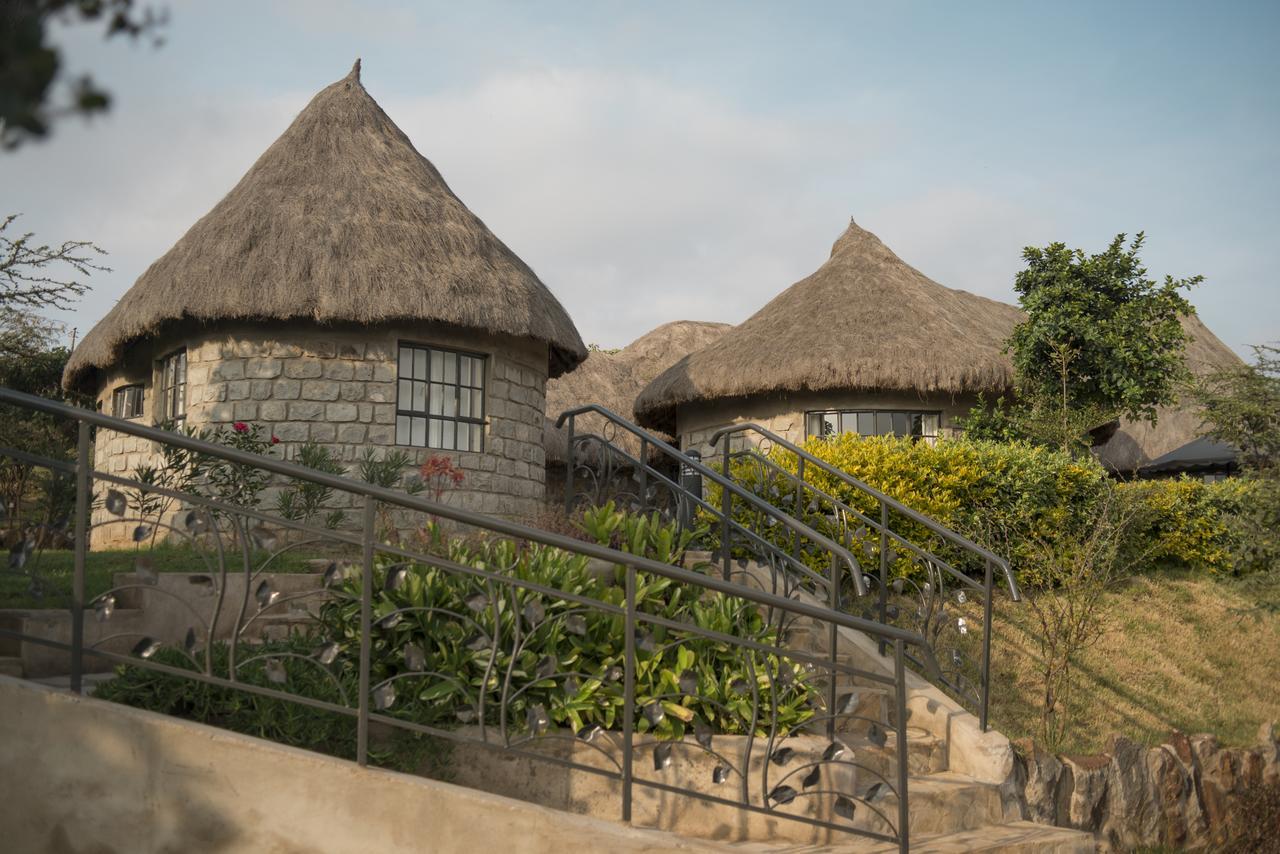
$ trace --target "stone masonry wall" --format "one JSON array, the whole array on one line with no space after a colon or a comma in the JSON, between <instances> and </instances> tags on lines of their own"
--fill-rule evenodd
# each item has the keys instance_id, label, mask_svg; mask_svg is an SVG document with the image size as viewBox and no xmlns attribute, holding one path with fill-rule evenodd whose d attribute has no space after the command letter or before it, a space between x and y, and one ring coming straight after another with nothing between
<instances>
[{"instance_id":1,"label":"stone masonry wall","mask_svg":"<svg viewBox=\"0 0 1280 854\"><path fill-rule=\"evenodd\" d=\"M280 439L277 452L292 460L301 444L311 439L331 449L354 476L357 461L368 447L379 456L395 446L398 342L432 345L486 355L484 451L462 452L405 447L416 465L433 455L447 455L464 473L464 481L445 498L455 506L509 518L533 515L542 504L545 474L542 432L548 352L545 343L427 324L398 328L289 328L249 324L138 349L104 380L99 392L104 411L110 411L112 388L129 381L148 383L143 423L154 423L154 361L185 344L187 351L187 424L198 428L226 426L238 421L257 423ZM158 461L150 442L102 430L95 443L96 466L114 474L130 473L140 464ZM127 544L133 525L112 525L95 531L94 546ZM101 508L95 512L95 522L109 519Z\"/></svg>"}]
</instances>

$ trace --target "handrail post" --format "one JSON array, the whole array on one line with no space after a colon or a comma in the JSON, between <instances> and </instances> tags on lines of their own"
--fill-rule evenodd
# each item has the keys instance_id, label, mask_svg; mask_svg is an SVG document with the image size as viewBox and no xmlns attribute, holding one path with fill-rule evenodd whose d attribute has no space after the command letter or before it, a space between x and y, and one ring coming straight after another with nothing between
<instances>
[{"instance_id":1,"label":"handrail post","mask_svg":"<svg viewBox=\"0 0 1280 854\"><path fill-rule=\"evenodd\" d=\"M574 501L575 467L575 417L570 415L568 419L567 432L566 467L564 485L564 506L566 515L571 515Z\"/></svg>"},{"instance_id":2,"label":"handrail post","mask_svg":"<svg viewBox=\"0 0 1280 854\"><path fill-rule=\"evenodd\" d=\"M879 621L883 624L887 622L888 573L888 531L889 521L888 506L884 501L880 501L880 516L879 573L880 579L878 599ZM886 655L886 643L882 637L879 642L879 652L881 656Z\"/></svg>"},{"instance_id":3,"label":"handrail post","mask_svg":"<svg viewBox=\"0 0 1280 854\"><path fill-rule=\"evenodd\" d=\"M895 703L897 755L898 833L900 853L905 854L909 851L908 755L907 736L906 685L904 659L904 642L900 638L894 640Z\"/></svg>"},{"instance_id":4,"label":"handrail post","mask_svg":"<svg viewBox=\"0 0 1280 854\"><path fill-rule=\"evenodd\" d=\"M636 570L633 564L627 564L625 584L624 692L622 778L622 822L630 822L632 811L634 714L636 676Z\"/></svg>"},{"instance_id":5,"label":"handrail post","mask_svg":"<svg viewBox=\"0 0 1280 854\"><path fill-rule=\"evenodd\" d=\"M983 732L987 732L989 701L991 648L993 583L994 569L992 561L988 559L985 564L983 637L980 708L980 727Z\"/></svg>"},{"instance_id":6,"label":"handrail post","mask_svg":"<svg viewBox=\"0 0 1280 854\"><path fill-rule=\"evenodd\" d=\"M90 496L92 488L90 450L90 424L81 420L78 425L74 535L74 557L71 599L71 637L70 691L77 695L82 693L84 630L84 598L85 570L89 531Z\"/></svg>"},{"instance_id":7,"label":"handrail post","mask_svg":"<svg viewBox=\"0 0 1280 854\"><path fill-rule=\"evenodd\" d=\"M794 511L793 515L798 518L803 518L803 496L805 468L805 461L803 457L797 456L797 482L795 496ZM793 530L793 557L799 560L800 548L800 535L798 530Z\"/></svg>"},{"instance_id":8,"label":"handrail post","mask_svg":"<svg viewBox=\"0 0 1280 854\"><path fill-rule=\"evenodd\" d=\"M828 696L828 707L830 711L827 727L828 739L835 741L837 705L839 695L837 673L839 633L837 624L831 621L829 631L830 659L832 664ZM832 611L838 613L840 609L840 557L836 554L831 552L831 583L829 591L829 604Z\"/></svg>"},{"instance_id":9,"label":"handrail post","mask_svg":"<svg viewBox=\"0 0 1280 854\"><path fill-rule=\"evenodd\" d=\"M642 513L648 513L648 473L647 469L648 447L647 439L641 438L640 442L639 465L639 472L640 508Z\"/></svg>"},{"instance_id":10,"label":"handrail post","mask_svg":"<svg viewBox=\"0 0 1280 854\"><path fill-rule=\"evenodd\" d=\"M723 450L723 475L727 483L722 487L722 527L721 546L723 565L723 577L727 582L731 577L731 533L732 491L728 488L727 484L732 482L730 470L730 443L726 440Z\"/></svg>"},{"instance_id":11,"label":"handrail post","mask_svg":"<svg viewBox=\"0 0 1280 854\"><path fill-rule=\"evenodd\" d=\"M366 495L363 510L362 535L362 566L359 667L359 694L357 728L357 761L359 765L367 765L370 708L371 626L375 513L376 499Z\"/></svg>"}]
</instances>

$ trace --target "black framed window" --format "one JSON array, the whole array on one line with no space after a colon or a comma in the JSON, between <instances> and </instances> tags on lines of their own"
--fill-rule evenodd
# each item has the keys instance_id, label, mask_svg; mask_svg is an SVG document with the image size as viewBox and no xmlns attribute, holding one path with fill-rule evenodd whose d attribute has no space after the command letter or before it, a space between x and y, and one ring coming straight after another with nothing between
<instances>
[{"instance_id":1,"label":"black framed window","mask_svg":"<svg viewBox=\"0 0 1280 854\"><path fill-rule=\"evenodd\" d=\"M111 412L114 417L129 419L138 418L143 415L143 406L144 386L140 384L120 386L113 390Z\"/></svg>"},{"instance_id":2,"label":"black framed window","mask_svg":"<svg viewBox=\"0 0 1280 854\"><path fill-rule=\"evenodd\" d=\"M185 418L186 391L187 387L187 352L183 349L167 355L160 361L159 382L157 386L157 405L156 409L158 421L177 421Z\"/></svg>"},{"instance_id":3,"label":"black framed window","mask_svg":"<svg viewBox=\"0 0 1280 854\"><path fill-rule=\"evenodd\" d=\"M808 437L829 437L844 433L853 433L864 436L889 435L925 440L931 444L937 440L939 434L940 412L896 410L827 410L806 413L806 433Z\"/></svg>"},{"instance_id":4,"label":"black framed window","mask_svg":"<svg viewBox=\"0 0 1280 854\"><path fill-rule=\"evenodd\" d=\"M483 451L483 429L485 413L485 357L477 354L402 343L399 348L396 435L396 444L448 450Z\"/></svg>"}]
</instances>

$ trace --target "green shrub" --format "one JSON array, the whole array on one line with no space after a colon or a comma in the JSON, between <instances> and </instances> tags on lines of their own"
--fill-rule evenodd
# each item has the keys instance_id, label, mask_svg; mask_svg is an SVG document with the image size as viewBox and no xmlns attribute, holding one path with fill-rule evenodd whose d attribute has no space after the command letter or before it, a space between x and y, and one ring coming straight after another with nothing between
<instances>
[{"instance_id":1,"label":"green shrub","mask_svg":"<svg viewBox=\"0 0 1280 854\"><path fill-rule=\"evenodd\" d=\"M1123 500L1129 503L1135 514L1135 524L1128 550L1132 570L1139 571L1170 565L1215 573L1226 573L1239 569L1240 531L1235 521L1249 505L1256 491L1253 481L1233 478L1208 484L1187 477L1172 479L1146 480L1117 484L1116 489Z\"/></svg>"}]
</instances>

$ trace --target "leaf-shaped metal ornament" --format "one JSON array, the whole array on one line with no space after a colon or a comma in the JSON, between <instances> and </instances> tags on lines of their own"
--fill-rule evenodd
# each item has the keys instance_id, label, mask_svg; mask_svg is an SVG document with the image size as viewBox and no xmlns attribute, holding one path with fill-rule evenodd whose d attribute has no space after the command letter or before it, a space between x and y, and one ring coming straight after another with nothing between
<instances>
[{"instance_id":1,"label":"leaf-shaped metal ornament","mask_svg":"<svg viewBox=\"0 0 1280 854\"><path fill-rule=\"evenodd\" d=\"M694 734L696 742L705 749L710 750L712 745L713 735L713 731L709 724L698 718L694 725Z\"/></svg>"},{"instance_id":2,"label":"leaf-shaped metal ornament","mask_svg":"<svg viewBox=\"0 0 1280 854\"><path fill-rule=\"evenodd\" d=\"M408 671L419 672L426 670L426 659L425 654L422 648L416 644L410 643L406 643L403 649L403 654L405 665Z\"/></svg>"},{"instance_id":3,"label":"leaf-shaped metal ornament","mask_svg":"<svg viewBox=\"0 0 1280 854\"><path fill-rule=\"evenodd\" d=\"M869 725L867 733L867 738L871 743L877 747L884 747L887 742L887 735L883 727L874 722Z\"/></svg>"},{"instance_id":4,"label":"leaf-shaped metal ornament","mask_svg":"<svg viewBox=\"0 0 1280 854\"><path fill-rule=\"evenodd\" d=\"M474 707L466 706L455 711L455 718L460 722L464 724L468 724L478 719Z\"/></svg>"},{"instance_id":5,"label":"leaf-shaped metal ornament","mask_svg":"<svg viewBox=\"0 0 1280 854\"><path fill-rule=\"evenodd\" d=\"M962 605L967 603L968 599L966 592L963 590L958 590L955 597L957 603Z\"/></svg>"},{"instance_id":6,"label":"leaf-shaped metal ornament","mask_svg":"<svg viewBox=\"0 0 1280 854\"><path fill-rule=\"evenodd\" d=\"M183 647L187 654L192 655L196 652L197 640L197 636L194 627L189 627L184 638Z\"/></svg>"},{"instance_id":7,"label":"leaf-shaped metal ornament","mask_svg":"<svg viewBox=\"0 0 1280 854\"><path fill-rule=\"evenodd\" d=\"M380 711L388 709L396 702L396 691L393 683L387 682L374 689L372 697L375 708Z\"/></svg>"},{"instance_id":8,"label":"leaf-shaped metal ornament","mask_svg":"<svg viewBox=\"0 0 1280 854\"><path fill-rule=\"evenodd\" d=\"M585 617L580 614L573 614L565 618L565 629L568 633L579 636L585 636L587 629L587 625Z\"/></svg>"},{"instance_id":9,"label":"leaf-shaped metal ornament","mask_svg":"<svg viewBox=\"0 0 1280 854\"><path fill-rule=\"evenodd\" d=\"M604 675L605 681L614 682L620 681L626 673L622 667L616 665L608 668Z\"/></svg>"},{"instance_id":10,"label":"leaf-shaped metal ornament","mask_svg":"<svg viewBox=\"0 0 1280 854\"><path fill-rule=\"evenodd\" d=\"M98 621L103 622L109 620L116 607L116 597L112 594L105 594L97 598L94 604L95 614Z\"/></svg>"},{"instance_id":11,"label":"leaf-shaped metal ornament","mask_svg":"<svg viewBox=\"0 0 1280 854\"><path fill-rule=\"evenodd\" d=\"M802 779L802 789L808 789L818 785L821 780L821 773L820 766L815 765L807 775Z\"/></svg>"},{"instance_id":12,"label":"leaf-shaped metal ornament","mask_svg":"<svg viewBox=\"0 0 1280 854\"><path fill-rule=\"evenodd\" d=\"M655 771L662 771L671 765L672 761L672 746L670 742L660 742L655 746L653 757Z\"/></svg>"},{"instance_id":13,"label":"leaf-shaped metal ornament","mask_svg":"<svg viewBox=\"0 0 1280 854\"><path fill-rule=\"evenodd\" d=\"M690 669L686 669L678 676L678 685L681 693L687 696L696 696L698 688L698 678L697 673Z\"/></svg>"},{"instance_id":14,"label":"leaf-shaped metal ornament","mask_svg":"<svg viewBox=\"0 0 1280 854\"><path fill-rule=\"evenodd\" d=\"M719 764L713 769L712 778L713 783L718 785L723 783L728 779L730 772L730 768L723 764Z\"/></svg>"},{"instance_id":15,"label":"leaf-shaped metal ornament","mask_svg":"<svg viewBox=\"0 0 1280 854\"><path fill-rule=\"evenodd\" d=\"M132 649L131 654L140 658L149 659L161 648L162 644L159 640L149 637L143 637Z\"/></svg>"},{"instance_id":16,"label":"leaf-shaped metal ornament","mask_svg":"<svg viewBox=\"0 0 1280 854\"><path fill-rule=\"evenodd\" d=\"M327 588L339 583L344 580L346 575L345 567L341 562L334 561L329 563L323 575L323 586Z\"/></svg>"},{"instance_id":17,"label":"leaf-shaped metal ornament","mask_svg":"<svg viewBox=\"0 0 1280 854\"><path fill-rule=\"evenodd\" d=\"M773 763L781 766L787 764L793 757L795 753L794 749L788 746L784 746L776 750L771 754L770 758Z\"/></svg>"},{"instance_id":18,"label":"leaf-shaped metal ornament","mask_svg":"<svg viewBox=\"0 0 1280 854\"><path fill-rule=\"evenodd\" d=\"M836 706L836 713L846 715L855 713L860 702L861 694L858 690L843 694L838 698Z\"/></svg>"},{"instance_id":19,"label":"leaf-shaped metal ornament","mask_svg":"<svg viewBox=\"0 0 1280 854\"><path fill-rule=\"evenodd\" d=\"M477 632L469 641L466 646L470 651L479 651L487 649L491 647L492 641L487 635L482 632Z\"/></svg>"},{"instance_id":20,"label":"leaf-shaped metal ornament","mask_svg":"<svg viewBox=\"0 0 1280 854\"><path fill-rule=\"evenodd\" d=\"M287 681L287 672L284 664L281 660L274 658L265 659L264 669L267 680L275 684L285 684Z\"/></svg>"},{"instance_id":21,"label":"leaf-shaped metal ornament","mask_svg":"<svg viewBox=\"0 0 1280 854\"><path fill-rule=\"evenodd\" d=\"M769 793L769 800L776 805L785 805L790 803L794 800L798 793L793 787L784 784L776 787Z\"/></svg>"},{"instance_id":22,"label":"leaf-shaped metal ornament","mask_svg":"<svg viewBox=\"0 0 1280 854\"><path fill-rule=\"evenodd\" d=\"M636 648L642 652L651 653L655 650L655 643L652 635L649 631L642 629L636 630Z\"/></svg>"},{"instance_id":23,"label":"leaf-shaped metal ornament","mask_svg":"<svg viewBox=\"0 0 1280 854\"><path fill-rule=\"evenodd\" d=\"M20 570L24 568L27 561L33 550L32 541L30 539L14 544L10 549L10 554L9 565L11 569Z\"/></svg>"},{"instance_id":24,"label":"leaf-shaped metal ornament","mask_svg":"<svg viewBox=\"0 0 1280 854\"><path fill-rule=\"evenodd\" d=\"M529 706L526 715L528 728L535 735L540 735L546 731L550 724L550 719L546 709L542 704L534 704Z\"/></svg>"},{"instance_id":25,"label":"leaf-shaped metal ornament","mask_svg":"<svg viewBox=\"0 0 1280 854\"><path fill-rule=\"evenodd\" d=\"M123 516L127 509L128 505L126 497L120 491L113 489L109 489L106 494L104 502L105 509L110 513L118 517Z\"/></svg>"},{"instance_id":26,"label":"leaf-shaped metal ornament","mask_svg":"<svg viewBox=\"0 0 1280 854\"><path fill-rule=\"evenodd\" d=\"M861 526L855 530L853 535L856 539L861 540L866 539L869 532L865 526Z\"/></svg>"},{"instance_id":27,"label":"leaf-shaped metal ornament","mask_svg":"<svg viewBox=\"0 0 1280 854\"><path fill-rule=\"evenodd\" d=\"M530 600L525 606L522 612L526 626L531 629L542 623L545 618L545 608L538 600Z\"/></svg>"},{"instance_id":28,"label":"leaf-shaped metal ornament","mask_svg":"<svg viewBox=\"0 0 1280 854\"><path fill-rule=\"evenodd\" d=\"M885 609L885 614L888 620L896 620L900 614L900 608L895 604L890 604Z\"/></svg>"},{"instance_id":29,"label":"leaf-shaped metal ornament","mask_svg":"<svg viewBox=\"0 0 1280 854\"><path fill-rule=\"evenodd\" d=\"M278 542L277 535L264 525L260 524L250 530L250 535L256 546L260 549L267 551L271 551L275 549Z\"/></svg>"},{"instance_id":30,"label":"leaf-shaped metal ornament","mask_svg":"<svg viewBox=\"0 0 1280 854\"><path fill-rule=\"evenodd\" d=\"M339 643L335 642L329 642L318 647L312 654L316 661L323 665L327 666L332 665L338 656L341 648Z\"/></svg>"},{"instance_id":31,"label":"leaf-shaped metal ornament","mask_svg":"<svg viewBox=\"0 0 1280 854\"><path fill-rule=\"evenodd\" d=\"M665 712L661 704L656 700L645 705L642 712L646 720L654 727L659 726L666 717Z\"/></svg>"},{"instance_id":32,"label":"leaf-shaped metal ornament","mask_svg":"<svg viewBox=\"0 0 1280 854\"><path fill-rule=\"evenodd\" d=\"M401 564L388 568L384 585L384 589L389 592L397 590L402 587L410 572L409 565Z\"/></svg>"},{"instance_id":33,"label":"leaf-shaped metal ornament","mask_svg":"<svg viewBox=\"0 0 1280 854\"><path fill-rule=\"evenodd\" d=\"M892 581L892 588L895 594L902 594L906 580L900 577Z\"/></svg>"},{"instance_id":34,"label":"leaf-shaped metal ornament","mask_svg":"<svg viewBox=\"0 0 1280 854\"><path fill-rule=\"evenodd\" d=\"M470 595L464 600L467 607L472 611L478 613L482 611L488 606L490 601L488 596L483 592L477 592Z\"/></svg>"},{"instance_id":35,"label":"leaf-shaped metal ornament","mask_svg":"<svg viewBox=\"0 0 1280 854\"><path fill-rule=\"evenodd\" d=\"M140 582L147 585L154 585L158 583L158 574L154 566L154 562L149 555L140 555L135 561L135 572L139 577Z\"/></svg>"},{"instance_id":36,"label":"leaf-shaped metal ornament","mask_svg":"<svg viewBox=\"0 0 1280 854\"><path fill-rule=\"evenodd\" d=\"M576 736L580 741L590 743L603 731L603 727L599 724L593 723L582 726L577 732Z\"/></svg>"},{"instance_id":37,"label":"leaf-shaped metal ornament","mask_svg":"<svg viewBox=\"0 0 1280 854\"><path fill-rule=\"evenodd\" d=\"M387 630L391 629L398 625L403 619L403 612L396 610L375 621L375 626L380 629Z\"/></svg>"},{"instance_id":38,"label":"leaf-shaped metal ornament","mask_svg":"<svg viewBox=\"0 0 1280 854\"><path fill-rule=\"evenodd\" d=\"M745 679L739 678L734 680L730 685L731 692L740 696L748 694L750 690L750 685Z\"/></svg>"},{"instance_id":39,"label":"leaf-shaped metal ornament","mask_svg":"<svg viewBox=\"0 0 1280 854\"><path fill-rule=\"evenodd\" d=\"M265 609L276 603L280 596L280 592L273 589L269 580L265 579L260 582L255 591L255 599L261 609Z\"/></svg>"},{"instance_id":40,"label":"leaf-shaped metal ornament","mask_svg":"<svg viewBox=\"0 0 1280 854\"><path fill-rule=\"evenodd\" d=\"M184 514L183 519L183 525L189 533L196 534L203 533L208 527L207 515L202 512L193 509Z\"/></svg>"},{"instance_id":41,"label":"leaf-shaped metal ornament","mask_svg":"<svg viewBox=\"0 0 1280 854\"><path fill-rule=\"evenodd\" d=\"M212 595L215 591L214 579L211 576L202 574L188 576L188 583L193 587L197 589L200 595L205 596Z\"/></svg>"},{"instance_id":42,"label":"leaf-shaped metal ornament","mask_svg":"<svg viewBox=\"0 0 1280 854\"><path fill-rule=\"evenodd\" d=\"M567 675L563 682L563 689L568 697L576 697L581 688L581 684L578 678L573 675Z\"/></svg>"},{"instance_id":43,"label":"leaf-shaped metal ornament","mask_svg":"<svg viewBox=\"0 0 1280 854\"><path fill-rule=\"evenodd\" d=\"M952 664L957 667L962 666L964 662L964 658L960 651L954 648L951 652Z\"/></svg>"},{"instance_id":44,"label":"leaf-shaped metal ornament","mask_svg":"<svg viewBox=\"0 0 1280 854\"><path fill-rule=\"evenodd\" d=\"M876 782L868 791L866 795L863 799L868 803L874 803L884 799L889 790L888 786L882 782Z\"/></svg>"},{"instance_id":45,"label":"leaf-shaped metal ornament","mask_svg":"<svg viewBox=\"0 0 1280 854\"><path fill-rule=\"evenodd\" d=\"M822 757L824 761L830 762L839 760L846 752L846 745L838 741L834 741L825 749Z\"/></svg>"},{"instance_id":46,"label":"leaf-shaped metal ornament","mask_svg":"<svg viewBox=\"0 0 1280 854\"><path fill-rule=\"evenodd\" d=\"M841 795L836 798L833 806L833 810L836 815L850 821L854 820L856 809L856 805L853 800L843 795Z\"/></svg>"},{"instance_id":47,"label":"leaf-shaped metal ornament","mask_svg":"<svg viewBox=\"0 0 1280 854\"><path fill-rule=\"evenodd\" d=\"M969 630L967 622L965 618L962 617L957 619L957 629L961 635L967 635Z\"/></svg>"},{"instance_id":48,"label":"leaf-shaped metal ornament","mask_svg":"<svg viewBox=\"0 0 1280 854\"><path fill-rule=\"evenodd\" d=\"M558 667L558 663L555 656L549 654L542 657L537 663L535 671L535 678L538 680L547 679L554 675Z\"/></svg>"},{"instance_id":49,"label":"leaf-shaped metal ornament","mask_svg":"<svg viewBox=\"0 0 1280 854\"><path fill-rule=\"evenodd\" d=\"M132 530L132 538L135 543L140 543L146 540L151 533L151 527L144 524L139 524Z\"/></svg>"}]
</instances>

